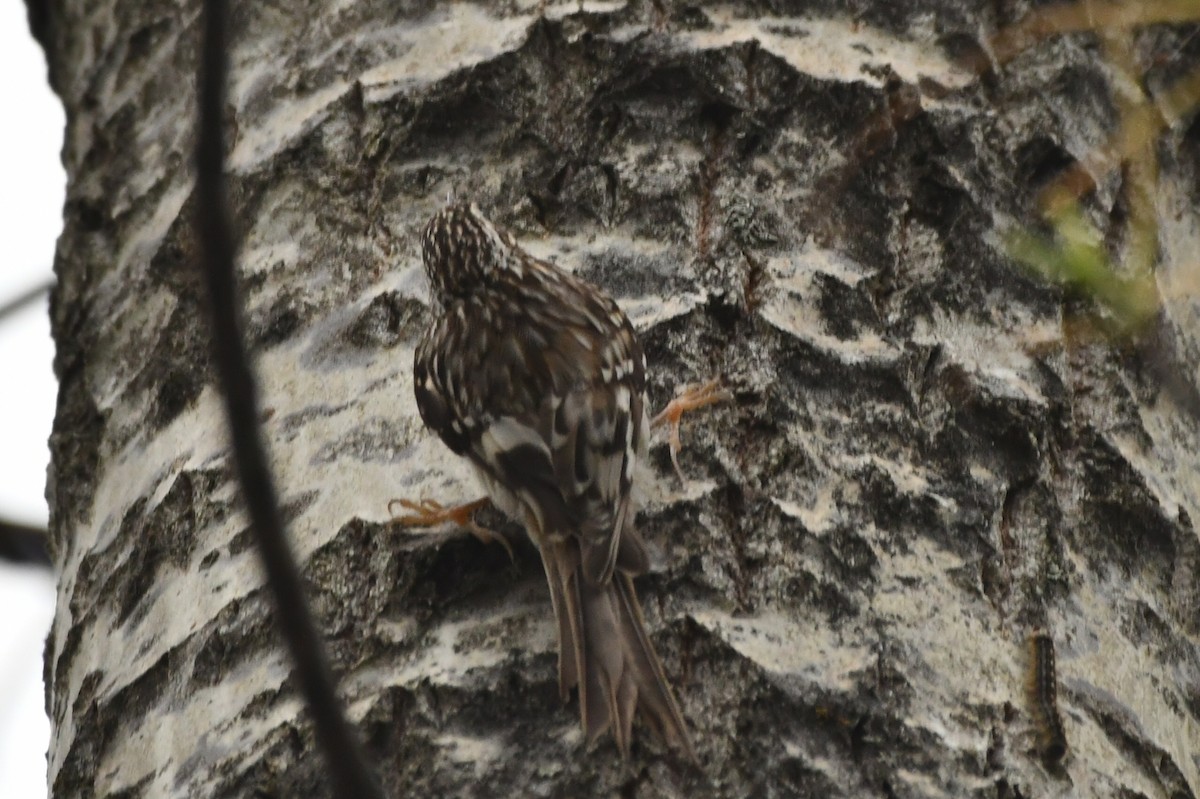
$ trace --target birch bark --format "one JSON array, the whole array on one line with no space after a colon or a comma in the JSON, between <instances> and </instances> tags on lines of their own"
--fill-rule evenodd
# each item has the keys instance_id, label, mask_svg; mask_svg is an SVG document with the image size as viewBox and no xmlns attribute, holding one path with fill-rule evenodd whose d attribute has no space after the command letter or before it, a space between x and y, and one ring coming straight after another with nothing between
<instances>
[{"instance_id":1,"label":"birch bark","mask_svg":"<svg viewBox=\"0 0 1200 799\"><path fill-rule=\"evenodd\" d=\"M1003 254L1002 232L1030 220L1031 198L1048 173L1100 146L1115 124L1110 75L1088 34L1047 40L986 81L957 66L949 53L1014 20L1022 7L937 2L694 5L638 2L456 3L320 0L237 4L229 115L233 204L242 226L244 299L263 389L262 417L294 538L352 715L395 796L1196 796L1200 789L1199 517L1200 425L1157 387L1137 355L1064 333L1082 305L1028 277ZM208 351L190 216L198 5L189 1L51 2L39 28L67 114L68 196L52 312L61 384L49 488L60 599L45 665L54 729L48 776L53 796L297 796L325 789L310 723L296 697L237 496ZM479 492L466 470L423 430L412 402L411 354L426 318L417 234L448 195L472 198L534 251L589 277L617 296L644 335L657 405L683 383L724 374L738 401L684 421L686 486L676 483L661 445L642 526L658 553L656 572L638 582L650 629L690 721L705 770L697 773L641 743L625 767L610 743L583 750L576 707L558 705L551 607L537 557L526 545L514 564L466 535L409 535L388 524L391 497L469 500ZM1198 348L1195 301L1178 298L1197 248L1195 132L1169 135L1158 201L1166 330L1182 374L1194 383ZM1059 765L1044 765L1024 684L1033 629L1048 629L1057 650L1059 705L1070 750ZM1195 60L1188 29L1157 28L1138 41L1163 74ZM1119 214L1119 172L1098 173L1091 214Z\"/></svg>"}]
</instances>

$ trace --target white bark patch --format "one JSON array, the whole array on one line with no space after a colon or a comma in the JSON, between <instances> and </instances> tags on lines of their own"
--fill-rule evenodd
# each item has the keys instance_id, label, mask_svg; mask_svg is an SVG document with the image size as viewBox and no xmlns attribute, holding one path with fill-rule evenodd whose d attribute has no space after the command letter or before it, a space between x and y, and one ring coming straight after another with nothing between
<instances>
[{"instance_id":1,"label":"white bark patch","mask_svg":"<svg viewBox=\"0 0 1200 799\"><path fill-rule=\"evenodd\" d=\"M621 231L596 231L586 235L527 238L519 241L520 246L537 259L551 261L568 272L574 272L578 267L578 263L589 255L614 255L631 259L644 258L650 259L675 254L675 249L655 239L635 238Z\"/></svg>"},{"instance_id":2,"label":"white bark patch","mask_svg":"<svg viewBox=\"0 0 1200 799\"><path fill-rule=\"evenodd\" d=\"M868 646L848 645L828 628L816 625L802 618L792 618L776 613L766 613L746 617L730 615L719 611L704 610L692 613L693 620L738 651L743 657L772 674L796 677L828 691L852 693L855 687L854 673L870 667L874 659Z\"/></svg>"},{"instance_id":3,"label":"white bark patch","mask_svg":"<svg viewBox=\"0 0 1200 799\"><path fill-rule=\"evenodd\" d=\"M515 4L522 12L512 16L499 16L486 4L456 3L437 9L420 22L409 21L372 32L369 37L388 41L391 46L404 50L399 57L377 64L359 77L367 103L386 101L398 93L433 83L457 70L487 61L502 53L514 50L531 25L542 15L550 19L559 19L574 13L608 13L624 7L624 2L578 2L567 0L559 3L524 2Z\"/></svg>"},{"instance_id":4,"label":"white bark patch","mask_svg":"<svg viewBox=\"0 0 1200 799\"><path fill-rule=\"evenodd\" d=\"M1189 430L1179 424L1178 409L1166 400L1167 408L1139 406L1139 414L1144 433L1150 437L1151 446L1147 447L1142 438L1113 430L1107 437L1126 460L1142 477L1150 492L1168 515L1176 516L1182 507L1191 518L1200 518L1200 468L1196 454L1200 451L1200 440Z\"/></svg>"},{"instance_id":5,"label":"white bark patch","mask_svg":"<svg viewBox=\"0 0 1200 799\"><path fill-rule=\"evenodd\" d=\"M702 292L681 292L674 295L659 297L646 297L624 300L622 306L633 327L641 332L674 319L687 314L705 302L706 294Z\"/></svg>"},{"instance_id":6,"label":"white bark patch","mask_svg":"<svg viewBox=\"0 0 1200 799\"><path fill-rule=\"evenodd\" d=\"M246 707L263 693L278 691L290 673L292 666L287 653L277 650L264 657L250 660L233 669L225 680L191 695L174 697L143 717L139 725L123 731L111 754L111 761L120 767L102 772L97 786L99 795L106 795L130 788L152 774L150 795L169 796L178 793L178 780L197 770L205 770L227 759L236 751L243 756L264 750L267 736L284 722L294 720L303 709L298 698L284 703L258 718L244 714ZM180 741L195 741L187 749L192 755L182 762L176 755Z\"/></svg>"},{"instance_id":7,"label":"white bark patch","mask_svg":"<svg viewBox=\"0 0 1200 799\"><path fill-rule=\"evenodd\" d=\"M492 639L492 646L461 646L463 639L485 627L488 620L471 619L444 624L432 632L432 641L422 646L418 656L405 663L392 664L393 684L408 685L427 679L439 685L460 686L468 683L471 672L495 666L510 656L512 641L499 637Z\"/></svg>"},{"instance_id":8,"label":"white bark patch","mask_svg":"<svg viewBox=\"0 0 1200 799\"><path fill-rule=\"evenodd\" d=\"M1123 755L1094 714L1073 712L1072 694L1077 693L1103 706L1116 717L1126 719L1122 726L1133 729L1167 753L1182 772L1189 785L1200 785L1200 763L1194 754L1200 751L1200 727L1192 715L1180 709L1187 707L1189 687L1169 680L1146 679L1163 668L1153 648L1135 645L1121 632L1121 608L1113 606L1113 597L1122 596L1130 603L1143 602L1165 616L1165 609L1155 607L1155 600L1115 573L1109 579L1098 574L1079 587L1073 595L1073 613L1056 620L1057 658L1060 708L1074 755L1086 762L1118 762ZM1101 786L1077 785L1081 795L1102 795ZM1154 795L1162 790L1157 782L1146 787L1146 795Z\"/></svg>"},{"instance_id":9,"label":"white bark patch","mask_svg":"<svg viewBox=\"0 0 1200 799\"><path fill-rule=\"evenodd\" d=\"M996 311L993 323L984 324L972 319L949 316L936 309L931 321L918 317L912 339L915 343L942 347L942 358L963 368L980 388L999 398L1018 400L1042 406L1048 401L1039 388L1036 363L1025 351L1028 342L1054 335L1053 331L1011 311Z\"/></svg>"},{"instance_id":10,"label":"white bark patch","mask_svg":"<svg viewBox=\"0 0 1200 799\"><path fill-rule=\"evenodd\" d=\"M505 748L502 742L492 739L466 736L461 734L447 734L436 737L435 743L444 752L446 757L455 762L471 766L477 775L485 774L494 762L499 760L505 755Z\"/></svg>"},{"instance_id":11,"label":"white bark patch","mask_svg":"<svg viewBox=\"0 0 1200 799\"><path fill-rule=\"evenodd\" d=\"M959 508L955 501L932 490L927 474L919 465L903 460L891 460L875 454L841 456L822 466L821 472L824 477L815 482L806 493L803 502L789 498L771 497L771 501L785 514L799 520L808 532L819 536L833 530L846 519L841 506L859 502L858 482L846 475L858 473L870 466L885 473L898 494L911 497L928 497L934 501L943 515L950 520Z\"/></svg>"},{"instance_id":12,"label":"white bark patch","mask_svg":"<svg viewBox=\"0 0 1200 799\"><path fill-rule=\"evenodd\" d=\"M1162 262L1155 270L1165 314L1174 336L1178 336L1178 360L1182 378L1196 385L1195 357L1200 351L1200 264L1195 257L1200 248L1200 222L1187 189L1173 180L1163 185L1159 194ZM1194 524L1200 517L1200 445L1192 428L1182 422L1183 415L1172 397L1163 396L1153 405L1139 404L1138 409L1143 428L1154 444L1148 448L1126 436L1114 435L1114 444L1144 478L1163 506L1168 509L1185 508ZM1194 370L1186 373L1189 363Z\"/></svg>"},{"instance_id":13,"label":"white bark patch","mask_svg":"<svg viewBox=\"0 0 1200 799\"><path fill-rule=\"evenodd\" d=\"M1154 270L1167 313L1183 331L1193 331L1190 341L1191 346L1197 345L1195 332L1200 332L1200 264L1194 255L1200 251L1200 220L1197 216L1189 190L1177 180L1163 181L1157 196L1158 220L1162 253L1162 264Z\"/></svg>"},{"instance_id":14,"label":"white bark patch","mask_svg":"<svg viewBox=\"0 0 1200 799\"><path fill-rule=\"evenodd\" d=\"M581 262L592 256L619 259L631 263L637 262L656 263L666 261L676 272L679 255L677 249L658 240L632 237L621 231L603 231L584 236L560 236L520 241L521 246L537 259L549 261L569 272L577 271ZM705 301L706 293L693 291L681 291L670 294L648 294L620 299L620 306L635 328L643 331L688 313Z\"/></svg>"},{"instance_id":15,"label":"white bark patch","mask_svg":"<svg viewBox=\"0 0 1200 799\"><path fill-rule=\"evenodd\" d=\"M772 278L770 295L759 311L762 318L775 327L847 363L891 363L902 354L900 350L875 332L863 330L854 338L840 338L827 332L827 325L817 304L818 298L814 278L819 274L828 276L850 287L855 287L869 272L841 255L815 248L806 248L796 255L783 258L771 258L766 265Z\"/></svg>"},{"instance_id":16,"label":"white bark patch","mask_svg":"<svg viewBox=\"0 0 1200 799\"><path fill-rule=\"evenodd\" d=\"M535 18L533 14L508 17L501 17L489 12L485 6L468 3L457 3L437 9L421 22L409 21L378 33L407 45L407 50L402 56L374 66L359 77L368 103L377 103L415 87L429 84L457 70L486 61L501 53L511 51Z\"/></svg>"},{"instance_id":17,"label":"white bark patch","mask_svg":"<svg viewBox=\"0 0 1200 799\"><path fill-rule=\"evenodd\" d=\"M836 477L820 482L810 494L811 499L807 505L788 499L771 496L771 501L785 514L799 520L807 531L816 535L820 535L834 528L843 518L837 499L836 486L847 483L843 479Z\"/></svg>"},{"instance_id":18,"label":"white bark patch","mask_svg":"<svg viewBox=\"0 0 1200 799\"><path fill-rule=\"evenodd\" d=\"M629 4L624 0L567 0L557 3L543 3L543 0L519 0L515 4L524 11L539 12L543 13L546 18L557 20L581 12L587 14L606 14L621 10Z\"/></svg>"},{"instance_id":19,"label":"white bark patch","mask_svg":"<svg viewBox=\"0 0 1200 799\"><path fill-rule=\"evenodd\" d=\"M169 320L177 305L177 297L163 288L152 291L147 290L139 296L124 295L126 300L117 308L110 309L109 313L121 315L133 331L128 340L134 350L152 347L155 340ZM120 362L105 376L103 382L93 387L94 396L98 407L105 410L116 407L119 402L129 402L128 397L122 396L130 382L145 365L141 359Z\"/></svg>"},{"instance_id":20,"label":"white bark patch","mask_svg":"<svg viewBox=\"0 0 1200 799\"><path fill-rule=\"evenodd\" d=\"M189 178L167 191L159 201L150 217L124 240L122 248L117 255L115 267L97 290L96 295L101 298L126 295L115 286L108 285L110 281L126 281L141 275L149 265L152 258L159 248L165 235L178 218L184 204L191 193L193 184Z\"/></svg>"},{"instance_id":21,"label":"white bark patch","mask_svg":"<svg viewBox=\"0 0 1200 799\"><path fill-rule=\"evenodd\" d=\"M907 552L893 552L879 561L879 588L872 601L872 614L894 628L893 635L911 645L904 674L919 699L911 709L910 721L946 741L952 748L984 755L988 745L977 722L955 708L984 706L999 707L1014 697L1022 697L1027 666L1025 645L1001 619L981 607L972 612L963 608L963 595L951 575L965 565L959 557L940 548L927 539L914 537ZM1112 695L1113 712L1127 713L1129 708L1138 708L1136 721L1148 738L1171 755L1191 785L1200 779L1200 772L1191 753L1200 750L1200 726L1175 710L1186 703L1178 688L1144 679L1158 667L1153 654L1121 634L1121 615L1111 598L1123 592L1118 585L1089 578L1073 589L1072 607L1051 619L1058 655L1059 690L1059 702L1074 758L1087 763L1120 762L1124 757L1093 717L1072 711L1071 692L1078 686ZM1100 775L1082 768L1072 775L1080 795L1103 795L1102 784L1080 785ZM1031 748L1034 738L1031 722L1025 728L1026 738L1013 742L1021 749ZM1080 561L1075 574L1086 574L1087 566ZM1153 601L1148 596L1129 598Z\"/></svg>"},{"instance_id":22,"label":"white bark patch","mask_svg":"<svg viewBox=\"0 0 1200 799\"><path fill-rule=\"evenodd\" d=\"M974 612L962 611L962 591L950 575L964 566L963 560L925 538L913 537L906 552L892 552L879 560L879 589L871 602L872 614L887 626L889 635L895 635L908 644L903 661L891 660L888 665L901 668L916 697L910 712L911 723L930 732L957 750L973 751L983 756L989 743L977 723L957 710L965 706L1000 706L1023 693L1023 673L1018 659L1024 649L1013 643L995 615L980 607Z\"/></svg>"},{"instance_id":23,"label":"white bark patch","mask_svg":"<svg viewBox=\"0 0 1200 799\"><path fill-rule=\"evenodd\" d=\"M405 660L361 668L346 676L344 692L349 697L376 697L392 687L410 688L427 681L436 685L459 687L472 685L493 666L515 656L526 657L532 654L556 650L556 632L546 597L540 592L535 597L517 596L507 599L489 612L466 619L452 619L431 630L423 630L423 645ZM417 631L413 626L393 627L389 630L401 641L408 641ZM366 712L359 702L358 709Z\"/></svg>"},{"instance_id":24,"label":"white bark patch","mask_svg":"<svg viewBox=\"0 0 1200 799\"><path fill-rule=\"evenodd\" d=\"M265 272L280 266L292 266L303 257L299 245L288 235L289 231L279 231L282 235L276 239L257 244L244 250L241 258L243 275ZM260 234L261 230L256 228L255 233Z\"/></svg>"},{"instance_id":25,"label":"white bark patch","mask_svg":"<svg viewBox=\"0 0 1200 799\"><path fill-rule=\"evenodd\" d=\"M326 109L349 90L350 84L344 81L337 81L316 91L275 107L266 116L239 132L236 145L228 157L228 168L234 173L245 173L324 121Z\"/></svg>"},{"instance_id":26,"label":"white bark patch","mask_svg":"<svg viewBox=\"0 0 1200 799\"><path fill-rule=\"evenodd\" d=\"M733 8L717 8L706 11L713 24L711 29L692 32L681 37L681 44L687 49L715 49L755 40L766 50L782 58L799 71L823 79L841 82L859 81L878 86L883 85L877 69L885 66L891 68L907 82L914 84L923 79L932 79L946 87L962 87L974 80L973 73L959 68L944 58L938 50L929 46L928 41L904 40L846 17L825 19L774 17L738 18Z\"/></svg>"}]
</instances>

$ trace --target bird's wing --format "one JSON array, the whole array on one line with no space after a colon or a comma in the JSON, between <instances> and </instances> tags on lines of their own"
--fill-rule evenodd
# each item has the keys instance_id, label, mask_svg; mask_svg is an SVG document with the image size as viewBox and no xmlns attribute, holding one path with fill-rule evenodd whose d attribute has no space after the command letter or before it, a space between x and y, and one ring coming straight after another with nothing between
<instances>
[{"instance_id":1,"label":"bird's wing","mask_svg":"<svg viewBox=\"0 0 1200 799\"><path fill-rule=\"evenodd\" d=\"M569 303L538 301L489 306L475 301L452 305L419 345L414 372L417 400L423 419L453 451L463 454L519 500L537 520L542 536L574 535L579 539L585 576L594 583L607 582L617 564L634 574L647 568L644 547L633 529L630 490L643 435L645 371L644 357L630 323L611 300L591 292L578 291Z\"/></svg>"}]
</instances>

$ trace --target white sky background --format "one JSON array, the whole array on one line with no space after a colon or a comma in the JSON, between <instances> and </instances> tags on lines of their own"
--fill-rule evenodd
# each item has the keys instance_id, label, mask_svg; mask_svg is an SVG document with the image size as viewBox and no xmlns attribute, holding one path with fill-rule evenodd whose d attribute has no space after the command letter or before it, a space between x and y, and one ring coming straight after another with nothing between
<instances>
[{"instance_id":1,"label":"white sky background","mask_svg":"<svg viewBox=\"0 0 1200 799\"><path fill-rule=\"evenodd\" d=\"M61 106L48 87L44 55L29 33L24 3L19 0L0 1L0 93L6 112L0 133L0 228L4 255L0 273L0 304L51 277L55 241L60 230L65 181L60 159L64 120ZM0 729L0 798L31 799L47 796L45 755L50 727L44 714L41 655L53 608L53 577L44 570L0 564ZM7 388L0 397L0 517L43 527L48 516L43 491L48 455L47 441L55 407L56 388L51 366L53 347L50 337L45 297L0 322L0 370Z\"/></svg>"}]
</instances>

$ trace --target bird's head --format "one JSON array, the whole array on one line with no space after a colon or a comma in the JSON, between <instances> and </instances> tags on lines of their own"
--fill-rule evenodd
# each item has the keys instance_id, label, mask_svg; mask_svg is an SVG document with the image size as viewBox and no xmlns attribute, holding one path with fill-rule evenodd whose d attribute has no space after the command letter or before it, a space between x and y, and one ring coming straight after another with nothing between
<instances>
[{"instance_id":1,"label":"bird's head","mask_svg":"<svg viewBox=\"0 0 1200 799\"><path fill-rule=\"evenodd\" d=\"M426 226L423 237L423 260L433 299L442 305L455 298L465 297L492 284L498 270L519 269L521 250L509 234L493 225L473 203L457 203L444 208L435 215Z\"/></svg>"}]
</instances>

